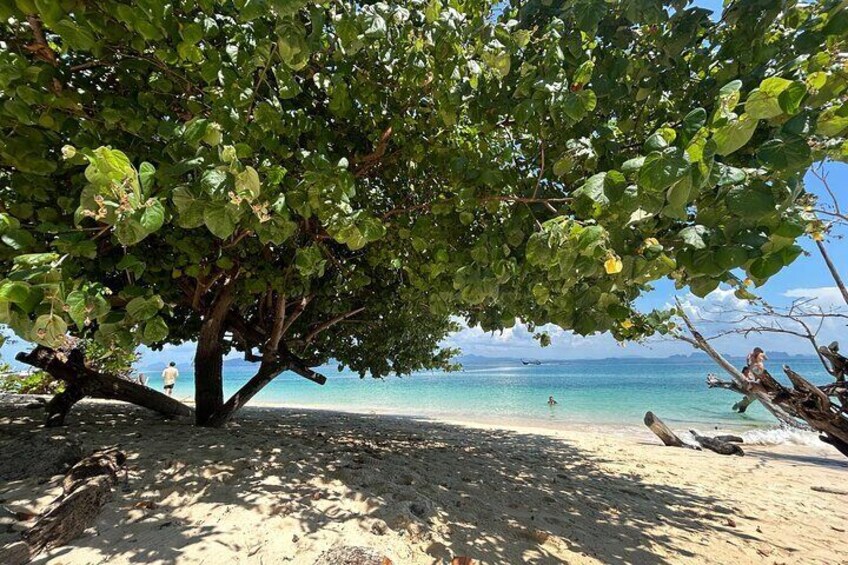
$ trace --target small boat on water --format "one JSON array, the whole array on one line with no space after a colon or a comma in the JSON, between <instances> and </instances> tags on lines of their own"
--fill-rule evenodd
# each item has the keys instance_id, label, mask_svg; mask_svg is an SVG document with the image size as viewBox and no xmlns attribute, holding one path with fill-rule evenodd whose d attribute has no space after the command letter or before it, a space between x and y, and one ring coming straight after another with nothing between
<instances>
[{"instance_id":1,"label":"small boat on water","mask_svg":"<svg viewBox=\"0 0 848 565\"><path fill-rule=\"evenodd\" d=\"M523 365L542 365L541 361L533 359L531 360L526 359L522 359L521 361Z\"/></svg>"}]
</instances>

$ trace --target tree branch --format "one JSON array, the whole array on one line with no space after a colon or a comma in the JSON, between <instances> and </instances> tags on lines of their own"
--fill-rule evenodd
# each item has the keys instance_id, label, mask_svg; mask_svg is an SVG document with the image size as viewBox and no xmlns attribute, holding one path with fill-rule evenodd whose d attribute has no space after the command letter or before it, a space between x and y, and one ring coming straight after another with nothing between
<instances>
[{"instance_id":1,"label":"tree branch","mask_svg":"<svg viewBox=\"0 0 848 565\"><path fill-rule=\"evenodd\" d=\"M816 240L815 242L819 250L834 281L839 289L842 296L848 306L848 290L838 271L832 261L822 241Z\"/></svg>"},{"instance_id":2,"label":"tree branch","mask_svg":"<svg viewBox=\"0 0 848 565\"><path fill-rule=\"evenodd\" d=\"M341 321L357 314L365 310L365 307L361 307L352 310L319 324L312 328L303 340L303 348L307 347L314 339L319 334Z\"/></svg>"}]
</instances>

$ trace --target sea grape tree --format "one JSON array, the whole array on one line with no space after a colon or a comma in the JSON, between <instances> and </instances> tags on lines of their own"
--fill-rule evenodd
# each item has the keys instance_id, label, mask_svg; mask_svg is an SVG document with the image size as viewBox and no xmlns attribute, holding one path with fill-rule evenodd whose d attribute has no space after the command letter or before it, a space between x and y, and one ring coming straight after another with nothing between
<instances>
[{"instance_id":1,"label":"sea grape tree","mask_svg":"<svg viewBox=\"0 0 848 565\"><path fill-rule=\"evenodd\" d=\"M283 0L16 1L3 3L0 71L0 322L30 342L57 348L70 334L121 349L195 341L197 423L219 426L279 372L289 369L321 382L311 368L330 359L372 377L447 366L452 352L438 346L459 318L492 331L520 322L536 326L551 323L585 334L610 330L618 339L638 338L662 326L660 315L635 312L632 301L664 276L702 296L725 282L744 294L748 280L760 285L801 253L794 239L820 227L804 210L803 172L817 159L847 159L848 12L841 1L732 0L719 18L682 0L591 0L494 3L481 0L370 2ZM257 374L230 400L223 399L222 356L234 348L257 363Z\"/></svg>"}]
</instances>

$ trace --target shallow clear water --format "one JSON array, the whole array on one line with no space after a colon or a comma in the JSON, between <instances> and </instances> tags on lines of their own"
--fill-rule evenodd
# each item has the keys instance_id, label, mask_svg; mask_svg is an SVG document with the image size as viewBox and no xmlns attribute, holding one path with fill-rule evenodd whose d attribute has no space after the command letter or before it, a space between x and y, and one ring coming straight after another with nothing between
<instances>
[{"instance_id":1,"label":"shallow clear water","mask_svg":"<svg viewBox=\"0 0 848 565\"><path fill-rule=\"evenodd\" d=\"M773 424L774 420L756 403L744 415L736 414L730 408L740 397L729 391L706 388L706 373L719 371L709 360L668 359L648 360L631 360L568 361L537 366L520 364L467 366L462 373L421 373L401 378L372 379L331 369L322 371L329 380L323 387L292 374L281 375L256 396L252 403L437 417L455 420L567 427L577 424L640 427L645 411L650 410L670 424L690 423L702 427L753 427ZM830 380L816 359L791 360L793 368L814 382L823 383ZM252 374L246 368L227 368L225 372L225 395L233 394ZM193 377L184 370L174 389L177 399L193 398ZM150 386L159 388L163 385L158 373L148 373ZM547 406L549 394L560 403L552 408ZM775 361L771 367L772 374L782 373Z\"/></svg>"}]
</instances>

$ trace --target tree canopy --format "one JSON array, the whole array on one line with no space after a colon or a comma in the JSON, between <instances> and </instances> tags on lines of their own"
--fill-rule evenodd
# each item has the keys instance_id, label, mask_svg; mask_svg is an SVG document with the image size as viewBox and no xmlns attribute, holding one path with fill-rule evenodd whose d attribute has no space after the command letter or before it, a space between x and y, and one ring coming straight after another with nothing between
<instances>
[{"instance_id":1,"label":"tree canopy","mask_svg":"<svg viewBox=\"0 0 848 565\"><path fill-rule=\"evenodd\" d=\"M841 1L736 0L718 18L682 0L462 1L367 2L286 0L81 1L18 0L0 5L0 240L0 321L31 342L55 348L69 333L120 349L195 341L198 421L220 424L279 372L291 368L312 379L311 367L332 360L373 377L449 365L452 352L438 345L459 320L494 331L521 322L536 326L549 323L584 334L609 330L619 339L639 338L662 326L662 314L635 312L633 300L664 276L702 296L724 281L745 296L747 284L762 284L801 253L794 240L821 227L807 212L802 176L812 162L826 158L848 160L848 47L848 10ZM259 363L257 376L225 405L221 385L221 356L234 348Z\"/></svg>"}]
</instances>

